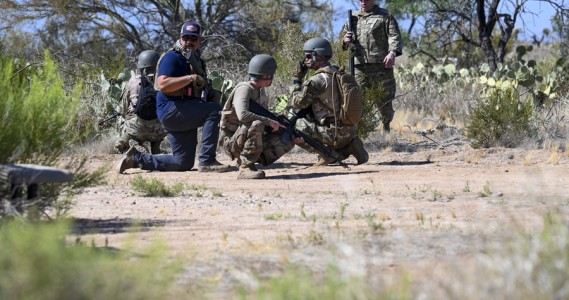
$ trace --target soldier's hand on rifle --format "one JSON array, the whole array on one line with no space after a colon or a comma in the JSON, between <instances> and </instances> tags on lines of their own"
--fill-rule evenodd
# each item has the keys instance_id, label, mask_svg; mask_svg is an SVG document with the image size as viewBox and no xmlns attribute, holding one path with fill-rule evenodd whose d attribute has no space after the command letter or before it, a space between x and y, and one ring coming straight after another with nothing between
<instances>
[{"instance_id":1,"label":"soldier's hand on rifle","mask_svg":"<svg viewBox=\"0 0 569 300\"><path fill-rule=\"evenodd\" d=\"M271 128L273 132L275 132L277 131L281 128L286 128L286 127L277 121L271 119L269 125Z\"/></svg>"},{"instance_id":2,"label":"soldier's hand on rifle","mask_svg":"<svg viewBox=\"0 0 569 300\"><path fill-rule=\"evenodd\" d=\"M348 44L352 42L352 38L353 34L351 31L347 31L343 38L343 42L344 44Z\"/></svg>"},{"instance_id":3,"label":"soldier's hand on rifle","mask_svg":"<svg viewBox=\"0 0 569 300\"><path fill-rule=\"evenodd\" d=\"M308 66L304 63L304 59L294 66L293 75L293 80L296 81L302 81L306 74L308 69Z\"/></svg>"},{"instance_id":4,"label":"soldier's hand on rifle","mask_svg":"<svg viewBox=\"0 0 569 300\"><path fill-rule=\"evenodd\" d=\"M201 88L205 87L207 83L205 79L201 76L196 74L189 75L190 77L190 82L194 84L196 87Z\"/></svg>"}]
</instances>

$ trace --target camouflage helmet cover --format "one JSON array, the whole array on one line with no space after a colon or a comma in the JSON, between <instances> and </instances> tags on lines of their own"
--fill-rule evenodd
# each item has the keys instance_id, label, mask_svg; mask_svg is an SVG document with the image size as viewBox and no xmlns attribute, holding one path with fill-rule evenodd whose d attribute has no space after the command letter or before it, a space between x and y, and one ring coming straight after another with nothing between
<instances>
[{"instance_id":1,"label":"camouflage helmet cover","mask_svg":"<svg viewBox=\"0 0 569 300\"><path fill-rule=\"evenodd\" d=\"M160 57L159 53L153 50L145 50L140 53L138 58L137 67L139 69L149 68L150 67L155 68Z\"/></svg>"},{"instance_id":2,"label":"camouflage helmet cover","mask_svg":"<svg viewBox=\"0 0 569 300\"><path fill-rule=\"evenodd\" d=\"M277 68L277 63L274 57L270 55L266 54L257 54L250 60L248 68L248 73L254 77L258 80L262 80L263 79L267 80L271 80Z\"/></svg>"},{"instance_id":3,"label":"camouflage helmet cover","mask_svg":"<svg viewBox=\"0 0 569 300\"><path fill-rule=\"evenodd\" d=\"M327 58L331 58L333 53L332 48L332 47L329 41L323 38L318 37L316 38L312 38L306 41L302 49L306 52L314 52L318 55L326 56Z\"/></svg>"}]
</instances>

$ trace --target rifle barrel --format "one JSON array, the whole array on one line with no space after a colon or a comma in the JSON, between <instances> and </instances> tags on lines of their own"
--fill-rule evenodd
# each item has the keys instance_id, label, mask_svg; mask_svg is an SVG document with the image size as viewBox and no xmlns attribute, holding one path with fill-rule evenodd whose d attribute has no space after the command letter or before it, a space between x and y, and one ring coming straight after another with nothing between
<instances>
[{"instance_id":1,"label":"rifle barrel","mask_svg":"<svg viewBox=\"0 0 569 300\"><path fill-rule=\"evenodd\" d=\"M249 110L254 113L271 119L280 122L288 128L285 130L289 131L296 136L303 138L304 142L319 152L320 154L333 159L335 163L336 162L341 162L341 156L337 152L314 140L304 133L296 128L294 124L290 120L283 116L277 116L261 105L251 99L249 102ZM297 115L292 118L296 121L299 117L305 117Z\"/></svg>"}]
</instances>

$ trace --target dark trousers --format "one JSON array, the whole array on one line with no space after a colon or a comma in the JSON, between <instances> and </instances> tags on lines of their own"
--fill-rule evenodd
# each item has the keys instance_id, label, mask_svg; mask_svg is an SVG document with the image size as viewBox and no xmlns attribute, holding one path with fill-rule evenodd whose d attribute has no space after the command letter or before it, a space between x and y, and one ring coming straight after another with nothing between
<instances>
[{"instance_id":1,"label":"dark trousers","mask_svg":"<svg viewBox=\"0 0 569 300\"><path fill-rule=\"evenodd\" d=\"M165 113L160 120L164 128L168 133L168 138L172 151L172 155L158 155L142 154L137 161L139 166L144 170L175 171L187 171L192 169L194 165L197 142L197 129L202 126L202 141L198 159L200 165L207 165L216 161L216 148L219 136L219 131L220 113L221 108L219 104L209 102L205 103L195 100L183 100L181 101L174 101Z\"/></svg>"}]
</instances>

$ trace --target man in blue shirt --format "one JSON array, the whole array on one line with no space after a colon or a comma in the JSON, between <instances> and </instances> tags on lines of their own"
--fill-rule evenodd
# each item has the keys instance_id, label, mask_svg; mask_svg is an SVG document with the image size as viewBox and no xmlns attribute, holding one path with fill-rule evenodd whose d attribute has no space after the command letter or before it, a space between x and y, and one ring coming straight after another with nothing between
<instances>
[{"instance_id":1,"label":"man in blue shirt","mask_svg":"<svg viewBox=\"0 0 569 300\"><path fill-rule=\"evenodd\" d=\"M201 26L195 22L185 22L181 30L180 36L173 48L163 55L158 63L156 87L158 91L156 99L158 118L166 131L172 151L172 155L153 155L140 153L133 146L128 150L125 157L119 164L119 173L123 173L126 169L139 167L144 170L173 171L190 171L194 165L197 142L197 129L202 126L202 137L198 168L198 172L226 172L231 168L216 161L216 149L219 135L220 105L209 101L213 94L211 87L207 86L207 75L204 62L199 56L199 48L202 42L201 31Z\"/></svg>"}]
</instances>

